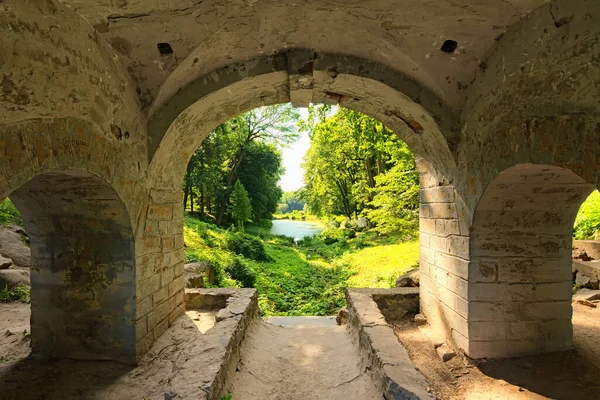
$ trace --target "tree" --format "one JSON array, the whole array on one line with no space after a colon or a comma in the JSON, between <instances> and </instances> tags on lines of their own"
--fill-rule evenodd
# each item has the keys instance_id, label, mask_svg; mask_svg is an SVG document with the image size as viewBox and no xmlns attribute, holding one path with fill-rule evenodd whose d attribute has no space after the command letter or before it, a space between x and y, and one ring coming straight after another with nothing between
<instances>
[{"instance_id":1,"label":"tree","mask_svg":"<svg viewBox=\"0 0 600 400\"><path fill-rule=\"evenodd\" d=\"M309 111L308 122L300 122L302 129L308 130L311 140L311 146L305 157L305 174L307 206L313 214L322 215L341 214L351 218L361 215L367 216L383 234L395 231L413 233L416 229L418 218L418 196L419 192L418 177L413 156L406 144L379 122L361 113L341 108L332 115L328 115L328 107L311 107Z\"/></svg>"},{"instance_id":2,"label":"tree","mask_svg":"<svg viewBox=\"0 0 600 400\"><path fill-rule=\"evenodd\" d=\"M198 203L201 218L214 220L221 225L230 220L229 199L235 181L239 179L247 190L253 209L253 218L256 222L271 218L277 207L281 193L278 182L283 172L281 154L278 147L289 143L296 138L295 121L298 117L298 113L288 105L269 107L255 110L241 115L220 125L206 137L190 160L184 180L184 208L189 204L191 209Z\"/></svg>"},{"instance_id":3,"label":"tree","mask_svg":"<svg viewBox=\"0 0 600 400\"><path fill-rule=\"evenodd\" d=\"M244 225L251 217L252 213L252 209L248 195L248 193L241 182L238 179L234 185L230 198L229 205L229 211L238 228L243 232Z\"/></svg>"},{"instance_id":4,"label":"tree","mask_svg":"<svg viewBox=\"0 0 600 400\"><path fill-rule=\"evenodd\" d=\"M236 150L234 155L231 159L228 174L221 197L216 221L218 225L222 224L230 194L234 183L238 176L240 166L245 157L249 146L254 142L259 142L275 144L281 146L287 145L297 139L296 124L300 114L289 104L259 108L241 115L231 121Z\"/></svg>"}]
</instances>

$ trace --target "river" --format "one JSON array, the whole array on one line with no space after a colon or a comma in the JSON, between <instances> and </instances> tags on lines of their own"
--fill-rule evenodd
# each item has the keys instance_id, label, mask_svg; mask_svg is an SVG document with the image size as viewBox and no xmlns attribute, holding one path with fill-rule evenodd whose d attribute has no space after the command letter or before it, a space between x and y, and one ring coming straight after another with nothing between
<instances>
[{"instance_id":1,"label":"river","mask_svg":"<svg viewBox=\"0 0 600 400\"><path fill-rule=\"evenodd\" d=\"M290 220L272 220L273 225L269 233L276 235L283 235L297 239L301 239L306 236L311 236L319 233L325 228L320 224L315 222Z\"/></svg>"}]
</instances>

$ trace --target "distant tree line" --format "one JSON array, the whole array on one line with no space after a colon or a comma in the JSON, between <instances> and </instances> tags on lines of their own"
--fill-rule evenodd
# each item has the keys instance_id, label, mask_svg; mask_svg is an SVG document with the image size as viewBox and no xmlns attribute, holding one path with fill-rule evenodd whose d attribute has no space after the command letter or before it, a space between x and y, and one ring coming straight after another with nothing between
<instances>
[{"instance_id":1,"label":"distant tree line","mask_svg":"<svg viewBox=\"0 0 600 400\"><path fill-rule=\"evenodd\" d=\"M277 209L282 192L278 186L278 182L283 172L281 154L279 147L295 141L297 137L296 126L299 115L290 105L279 105L256 109L241 115L219 126L205 139L189 161L183 183L184 197L184 207L197 214L203 219L210 220L221 226L234 222L239 225L249 220L255 221L270 220ZM250 209L245 205L244 192L248 199ZM230 200L235 188L234 202Z\"/></svg>"}]
</instances>

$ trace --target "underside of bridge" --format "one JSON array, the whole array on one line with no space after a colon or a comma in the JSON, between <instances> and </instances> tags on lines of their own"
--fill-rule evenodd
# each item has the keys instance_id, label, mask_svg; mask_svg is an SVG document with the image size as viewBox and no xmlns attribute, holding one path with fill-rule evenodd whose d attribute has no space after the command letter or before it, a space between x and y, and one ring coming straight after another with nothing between
<instances>
[{"instance_id":1,"label":"underside of bridge","mask_svg":"<svg viewBox=\"0 0 600 400\"><path fill-rule=\"evenodd\" d=\"M570 271L571 231L576 211L587 194L599 185L600 167L600 3L594 0L456 0L358 0L284 2L272 0L146 0L3 0L0 9L0 194L10 196L23 214L32 245L32 332L34 351L46 356L135 362L183 312L183 214L181 182L188 160L207 134L219 124L255 107L290 102L298 107L314 103L337 104L375 117L399 135L417 155L421 179L421 307L429 322L471 357L515 356L568 349L571 345Z\"/></svg>"}]
</instances>

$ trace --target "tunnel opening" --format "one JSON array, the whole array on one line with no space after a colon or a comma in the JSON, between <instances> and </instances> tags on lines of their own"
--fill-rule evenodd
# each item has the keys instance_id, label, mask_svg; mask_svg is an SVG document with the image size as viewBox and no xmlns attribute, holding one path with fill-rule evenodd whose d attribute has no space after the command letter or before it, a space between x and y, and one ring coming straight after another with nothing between
<instances>
[{"instance_id":1,"label":"tunnel opening","mask_svg":"<svg viewBox=\"0 0 600 400\"><path fill-rule=\"evenodd\" d=\"M571 267L573 223L580 205L594 187L568 169L547 165L521 164L501 172L486 189L475 210L471 238L471 253L469 294L469 339L468 354L472 357L511 357L572 349L573 336L571 299L573 282Z\"/></svg>"},{"instance_id":2,"label":"tunnel opening","mask_svg":"<svg viewBox=\"0 0 600 400\"><path fill-rule=\"evenodd\" d=\"M135 363L135 268L133 235L127 212L117 194L110 185L93 175L81 172L62 172L37 175L8 196L21 214L23 229L19 228L18 213L11 222L18 224L3 228L3 235L12 230L20 233L30 246L31 255L30 262L22 261L26 256L12 256L14 265L8 271L23 275L20 281L11 280L12 292L30 286L31 322L31 354L45 358L68 358L88 360L113 360L128 363ZM8 243L2 242L0 252L11 255ZM11 215L15 213L5 200L3 208L8 208Z\"/></svg>"}]
</instances>

